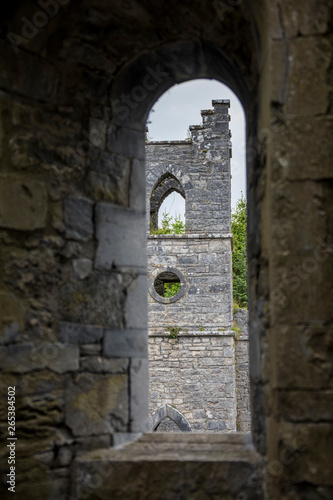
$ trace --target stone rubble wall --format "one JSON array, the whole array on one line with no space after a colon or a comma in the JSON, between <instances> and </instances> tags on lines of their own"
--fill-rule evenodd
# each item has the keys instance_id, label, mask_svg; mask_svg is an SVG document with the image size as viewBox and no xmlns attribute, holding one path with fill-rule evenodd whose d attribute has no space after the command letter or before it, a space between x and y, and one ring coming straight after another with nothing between
<instances>
[{"instance_id":1,"label":"stone rubble wall","mask_svg":"<svg viewBox=\"0 0 333 500\"><path fill-rule=\"evenodd\" d=\"M150 399L151 412L166 404L173 406L183 414L190 424L193 431L218 431L231 432L236 430L235 361L234 338L230 336L213 336L209 335L191 336L180 336L176 339L170 339L168 335L159 337L149 336Z\"/></svg>"},{"instance_id":2,"label":"stone rubble wall","mask_svg":"<svg viewBox=\"0 0 333 500\"><path fill-rule=\"evenodd\" d=\"M236 426L237 431L246 432L250 432L251 430L250 388L249 373L249 348L248 325L248 310L240 309L234 312L233 323L233 328L235 332L235 362L236 390L237 420L236 418Z\"/></svg>"}]
</instances>

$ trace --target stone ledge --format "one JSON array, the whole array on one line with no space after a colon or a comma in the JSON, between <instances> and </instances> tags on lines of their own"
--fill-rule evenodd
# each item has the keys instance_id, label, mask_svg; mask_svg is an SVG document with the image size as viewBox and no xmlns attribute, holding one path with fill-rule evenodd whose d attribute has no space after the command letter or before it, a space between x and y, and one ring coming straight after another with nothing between
<instances>
[{"instance_id":1,"label":"stone ledge","mask_svg":"<svg viewBox=\"0 0 333 500\"><path fill-rule=\"evenodd\" d=\"M262 493L259 487L261 480L260 468L262 464L259 456L252 446L250 433L224 434L219 433L205 434L192 432L190 433L151 433L145 434L128 444L122 449L97 450L87 453L80 453L74 461L72 483L74 492L79 480L107 466L110 474L105 474L100 487L94 488L94 498L98 500L115 499L134 500L140 498L160 499L165 498L174 498L175 486L180 498L190 498L189 491L196 491L197 498L208 498L208 494L214 491L219 492L214 498L235 500L241 497L257 500L262 499Z\"/></svg>"},{"instance_id":2,"label":"stone ledge","mask_svg":"<svg viewBox=\"0 0 333 500\"><path fill-rule=\"evenodd\" d=\"M191 326L185 326L182 330L188 329L188 332L184 331L180 331L176 338L183 337L194 337L192 336L199 337L214 337L218 336L231 337L236 338L236 333L232 330L224 330L226 331L213 330L203 331L199 330L191 329ZM148 333L148 338L161 337L170 337L170 333L167 331L161 331L163 332L152 333Z\"/></svg>"},{"instance_id":3,"label":"stone ledge","mask_svg":"<svg viewBox=\"0 0 333 500\"><path fill-rule=\"evenodd\" d=\"M152 239L152 240L161 238L164 239L220 239L233 239L233 237L232 233L215 233L217 234L211 233L188 233L184 234L171 234L153 235L149 234L147 239Z\"/></svg>"},{"instance_id":4,"label":"stone ledge","mask_svg":"<svg viewBox=\"0 0 333 500\"><path fill-rule=\"evenodd\" d=\"M188 140L182 140L164 141L148 141L146 144L147 146L152 145L191 145L192 143L192 139Z\"/></svg>"}]
</instances>

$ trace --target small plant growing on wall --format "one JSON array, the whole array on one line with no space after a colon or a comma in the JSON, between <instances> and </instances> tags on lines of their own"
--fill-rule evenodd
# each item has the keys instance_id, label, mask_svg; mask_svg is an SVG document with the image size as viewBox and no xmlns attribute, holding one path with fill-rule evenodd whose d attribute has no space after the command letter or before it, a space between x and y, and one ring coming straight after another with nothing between
<instances>
[{"instance_id":1,"label":"small plant growing on wall","mask_svg":"<svg viewBox=\"0 0 333 500\"><path fill-rule=\"evenodd\" d=\"M238 340L240 336L241 329L235 320L232 327L232 329L235 333L236 339Z\"/></svg>"},{"instance_id":2,"label":"small plant growing on wall","mask_svg":"<svg viewBox=\"0 0 333 500\"><path fill-rule=\"evenodd\" d=\"M168 327L169 335L170 339L177 339L180 332L180 328L178 326L174 325L175 326L170 326Z\"/></svg>"},{"instance_id":3,"label":"small plant growing on wall","mask_svg":"<svg viewBox=\"0 0 333 500\"><path fill-rule=\"evenodd\" d=\"M204 331L204 326L200 325L202 326L199 326L199 330L202 331Z\"/></svg>"}]
</instances>

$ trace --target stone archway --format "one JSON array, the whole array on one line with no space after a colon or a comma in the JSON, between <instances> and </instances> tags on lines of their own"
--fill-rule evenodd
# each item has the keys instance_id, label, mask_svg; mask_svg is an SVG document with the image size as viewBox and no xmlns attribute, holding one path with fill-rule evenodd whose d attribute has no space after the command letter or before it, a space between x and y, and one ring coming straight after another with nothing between
<instances>
[{"instance_id":1,"label":"stone archway","mask_svg":"<svg viewBox=\"0 0 333 500\"><path fill-rule=\"evenodd\" d=\"M167 404L163 406L154 412L153 413L150 418L150 426L152 431L154 431L165 417L169 417L179 428L182 432L191 432L192 430L190 424L183 414L176 409L171 406Z\"/></svg>"},{"instance_id":2,"label":"stone archway","mask_svg":"<svg viewBox=\"0 0 333 500\"><path fill-rule=\"evenodd\" d=\"M182 185L176 177L172 174L167 172L159 179L154 187L153 187L150 198L150 223L152 229L157 230L158 228L158 213L161 206L164 200L173 192L178 192L185 200L185 193L184 189Z\"/></svg>"}]
</instances>

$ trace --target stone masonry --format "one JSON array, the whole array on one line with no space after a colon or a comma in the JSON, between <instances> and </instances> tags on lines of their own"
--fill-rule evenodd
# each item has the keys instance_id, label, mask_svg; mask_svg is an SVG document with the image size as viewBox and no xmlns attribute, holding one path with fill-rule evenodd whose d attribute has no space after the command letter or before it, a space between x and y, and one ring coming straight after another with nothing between
<instances>
[{"instance_id":1,"label":"stone masonry","mask_svg":"<svg viewBox=\"0 0 333 500\"><path fill-rule=\"evenodd\" d=\"M239 336L236 328L232 329L232 236L230 232L230 159L231 151L228 108L230 104L228 100L214 100L212 110L202 110L203 124L198 126L190 126L191 139L183 141L149 142L146 146L147 212L148 229L148 285L149 289L148 308L150 383L150 410L153 415L166 405L177 409L184 417L193 431L221 431L250 430L248 378L248 341L243 342L245 349L237 348ZM150 235L150 227L156 228L158 210L165 198L174 190L185 198L186 235ZM179 277L181 288L173 298L162 298L154 289L155 279L164 272L174 272ZM239 355L241 353L244 380L237 376ZM238 420L238 413L244 414L249 414Z\"/></svg>"}]
</instances>

